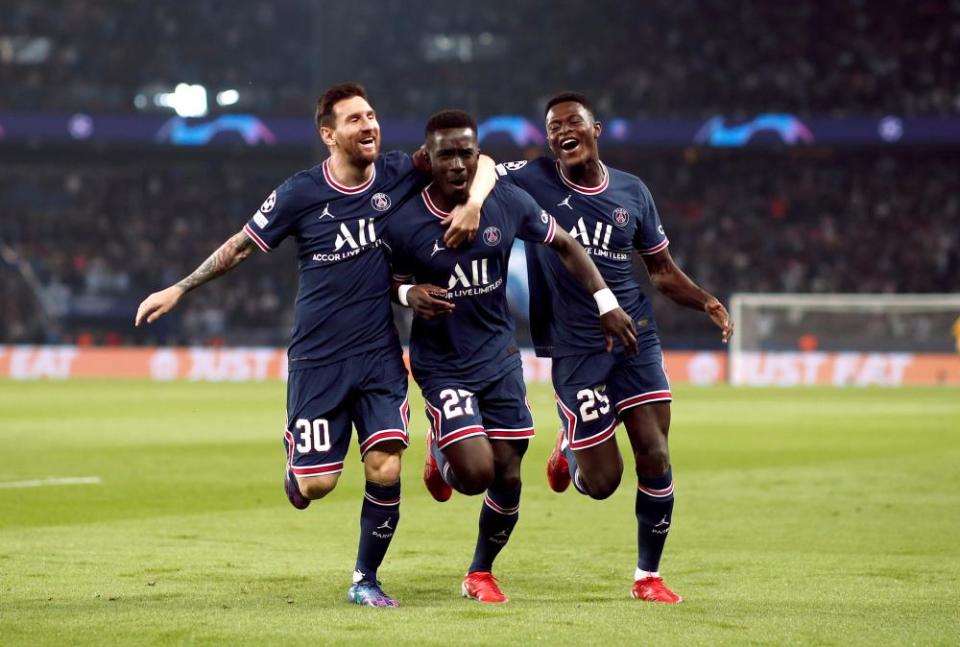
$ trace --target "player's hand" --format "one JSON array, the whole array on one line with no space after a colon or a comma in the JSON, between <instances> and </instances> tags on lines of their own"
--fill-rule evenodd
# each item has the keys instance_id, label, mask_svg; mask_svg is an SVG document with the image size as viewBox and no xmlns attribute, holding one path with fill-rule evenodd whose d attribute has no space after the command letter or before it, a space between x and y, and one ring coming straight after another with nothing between
<instances>
[{"instance_id":1,"label":"player's hand","mask_svg":"<svg viewBox=\"0 0 960 647\"><path fill-rule=\"evenodd\" d=\"M406 294L407 301L415 316L428 320L448 315L454 310L455 305L445 298L447 291L440 287L429 284L416 284Z\"/></svg>"},{"instance_id":2,"label":"player's hand","mask_svg":"<svg viewBox=\"0 0 960 647\"><path fill-rule=\"evenodd\" d=\"M727 343L733 334L734 326L725 307L716 298L704 304L704 310L715 324L721 329L722 342Z\"/></svg>"},{"instance_id":3,"label":"player's hand","mask_svg":"<svg viewBox=\"0 0 960 647\"><path fill-rule=\"evenodd\" d=\"M600 316L600 322L606 342L606 352L612 351L615 339L619 339L627 355L634 355L637 351L637 341L635 325L632 319L623 309L618 307Z\"/></svg>"},{"instance_id":4,"label":"player's hand","mask_svg":"<svg viewBox=\"0 0 960 647\"><path fill-rule=\"evenodd\" d=\"M139 327L143 322L152 323L160 317L166 314L176 306L185 292L182 288L176 286L172 286L150 295L139 305L136 315L135 322L135 326Z\"/></svg>"},{"instance_id":5,"label":"player's hand","mask_svg":"<svg viewBox=\"0 0 960 647\"><path fill-rule=\"evenodd\" d=\"M419 149L412 154L411 158L415 169L421 173L430 174L432 167L429 155L422 144Z\"/></svg>"},{"instance_id":6,"label":"player's hand","mask_svg":"<svg viewBox=\"0 0 960 647\"><path fill-rule=\"evenodd\" d=\"M444 237L444 245L449 248L455 248L465 241L474 239L479 227L481 205L469 201L454 208L450 215L441 221L441 225L447 228Z\"/></svg>"}]
</instances>

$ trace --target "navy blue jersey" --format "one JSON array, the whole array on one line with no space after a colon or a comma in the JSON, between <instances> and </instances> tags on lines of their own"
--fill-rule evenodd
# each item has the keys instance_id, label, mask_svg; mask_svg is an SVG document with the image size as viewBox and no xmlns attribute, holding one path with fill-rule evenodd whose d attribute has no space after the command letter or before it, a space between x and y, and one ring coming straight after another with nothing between
<instances>
[{"instance_id":1,"label":"navy blue jersey","mask_svg":"<svg viewBox=\"0 0 960 647\"><path fill-rule=\"evenodd\" d=\"M390 283L389 266L377 235L377 223L416 193L423 183L409 156L401 152L391 152L377 157L371 178L357 187L345 187L335 181L329 169L329 161L291 176L272 193L243 229L263 251L268 252L290 235L297 241L299 261L299 285L295 308L295 321L288 353L290 369L327 364L353 355L391 346L399 348L389 297Z\"/></svg>"},{"instance_id":2,"label":"navy blue jersey","mask_svg":"<svg viewBox=\"0 0 960 647\"><path fill-rule=\"evenodd\" d=\"M386 222L383 237L389 249L394 275L405 282L427 283L446 288L455 308L452 314L429 321L414 317L411 334L411 366L414 377L425 391L452 379L464 384L485 384L506 374L521 364L506 295L506 281L510 251L515 238L538 243L552 242L556 223L527 193L504 183L498 183L482 205L478 237L456 249L446 249L443 244L444 229L439 222L447 215L433 204L425 188L420 197L405 204Z\"/></svg>"},{"instance_id":3,"label":"navy blue jersey","mask_svg":"<svg viewBox=\"0 0 960 647\"><path fill-rule=\"evenodd\" d=\"M634 250L642 254L654 254L666 248L668 243L649 189L636 176L603 166L604 178L599 186L591 188L576 185L564 176L558 162L542 157L530 162L511 162L497 165L498 178L515 184L530 193L541 207L550 211L560 227L567 231L584 247L626 313L634 319L639 331L655 329L651 305L632 275L632 258ZM598 321L597 306L591 294L567 271L558 255L552 249L527 245L527 256L530 291L530 310L531 332L536 350L539 356L561 357L605 349L605 341Z\"/></svg>"}]
</instances>

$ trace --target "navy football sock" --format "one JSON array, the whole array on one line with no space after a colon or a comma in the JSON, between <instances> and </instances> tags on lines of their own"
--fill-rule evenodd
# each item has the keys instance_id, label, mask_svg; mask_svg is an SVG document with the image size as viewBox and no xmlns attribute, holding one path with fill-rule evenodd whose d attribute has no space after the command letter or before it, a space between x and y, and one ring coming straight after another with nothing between
<instances>
[{"instance_id":1,"label":"navy football sock","mask_svg":"<svg viewBox=\"0 0 960 647\"><path fill-rule=\"evenodd\" d=\"M657 572L671 522L671 517L674 504L674 489L672 475L672 471L669 467L666 473L657 477L643 477L639 479L635 510L638 523L638 568L645 571Z\"/></svg>"},{"instance_id":2,"label":"navy football sock","mask_svg":"<svg viewBox=\"0 0 960 647\"><path fill-rule=\"evenodd\" d=\"M520 485L516 489L502 490L493 485L488 491L481 509L479 521L479 533L473 560L468 570L470 573L480 571L491 572L494 561L509 539L511 533L519 518Z\"/></svg>"},{"instance_id":3,"label":"navy football sock","mask_svg":"<svg viewBox=\"0 0 960 647\"><path fill-rule=\"evenodd\" d=\"M385 486L367 481L361 510L360 525L360 537L356 568L363 580L374 581L377 575L377 570L384 558L398 523L401 487L399 479L395 484Z\"/></svg>"},{"instance_id":4,"label":"navy football sock","mask_svg":"<svg viewBox=\"0 0 960 647\"><path fill-rule=\"evenodd\" d=\"M575 452L567 444L562 451L567 461L572 484L579 493L586 495L588 494L580 480L578 473L578 465L575 456Z\"/></svg>"},{"instance_id":5,"label":"navy football sock","mask_svg":"<svg viewBox=\"0 0 960 647\"><path fill-rule=\"evenodd\" d=\"M433 443L430 448L432 454L437 463L439 469L443 479L447 484L455 490L462 493L462 489L449 462L443 452Z\"/></svg>"}]
</instances>

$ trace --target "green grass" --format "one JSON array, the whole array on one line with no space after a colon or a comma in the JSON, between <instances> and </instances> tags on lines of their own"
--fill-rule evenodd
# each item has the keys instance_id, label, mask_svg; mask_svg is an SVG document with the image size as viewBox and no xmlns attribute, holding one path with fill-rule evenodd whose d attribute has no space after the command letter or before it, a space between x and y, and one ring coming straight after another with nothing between
<instances>
[{"instance_id":1,"label":"green grass","mask_svg":"<svg viewBox=\"0 0 960 647\"><path fill-rule=\"evenodd\" d=\"M458 585L472 552L480 499L458 496L444 505L433 503L420 483L425 423L418 399L413 406L413 441L405 467L402 521L381 576L404 606L396 612L357 608L343 601L355 555L362 472L354 446L338 490L303 513L291 509L281 492L283 384L26 383L0 382L0 483L51 477L99 476L103 483L0 490L0 644L444 644L951 644L960 644L960 392L945 389L821 390L678 389L671 440L678 501L662 570L687 601L678 608L639 603L628 598L636 552L631 477L604 503L548 491L542 469L557 426L548 388L530 389L540 434L527 455L520 525L496 567L512 603L495 609L459 598Z\"/></svg>"}]
</instances>

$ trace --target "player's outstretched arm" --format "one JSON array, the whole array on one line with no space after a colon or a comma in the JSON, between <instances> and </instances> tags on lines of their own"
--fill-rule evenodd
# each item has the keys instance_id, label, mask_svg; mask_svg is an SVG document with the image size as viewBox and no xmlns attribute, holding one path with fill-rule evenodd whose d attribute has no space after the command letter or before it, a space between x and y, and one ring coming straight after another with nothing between
<instances>
[{"instance_id":1,"label":"player's outstretched arm","mask_svg":"<svg viewBox=\"0 0 960 647\"><path fill-rule=\"evenodd\" d=\"M212 254L192 273L174 285L150 295L139 305L135 319L135 325L139 326L145 322L150 324L174 308L184 294L205 283L229 271L251 255L254 249L254 241L242 230L230 238Z\"/></svg>"},{"instance_id":2,"label":"player's outstretched arm","mask_svg":"<svg viewBox=\"0 0 960 647\"><path fill-rule=\"evenodd\" d=\"M474 240L479 227L480 211L483 202L492 190L496 183L495 161L487 155L480 155L476 174L471 185L467 203L457 206L448 217L443 220L441 224L447 227L444 237L445 246L452 248L457 247L466 240Z\"/></svg>"},{"instance_id":3,"label":"player's outstretched arm","mask_svg":"<svg viewBox=\"0 0 960 647\"><path fill-rule=\"evenodd\" d=\"M637 350L636 330L632 319L619 305L616 298L606 285L599 271L581 246L564 230L557 228L552 241L548 245L557 252L568 271L597 299L601 325L606 341L606 349L608 353L613 349L614 338L619 339L628 355L634 355Z\"/></svg>"},{"instance_id":4,"label":"player's outstretched arm","mask_svg":"<svg viewBox=\"0 0 960 647\"><path fill-rule=\"evenodd\" d=\"M665 249L655 254L642 256L653 284L660 292L678 304L692 308L704 310L715 324L721 329L722 343L727 343L732 335L734 327L727 311L717 298L701 288L678 267L668 250Z\"/></svg>"}]
</instances>

